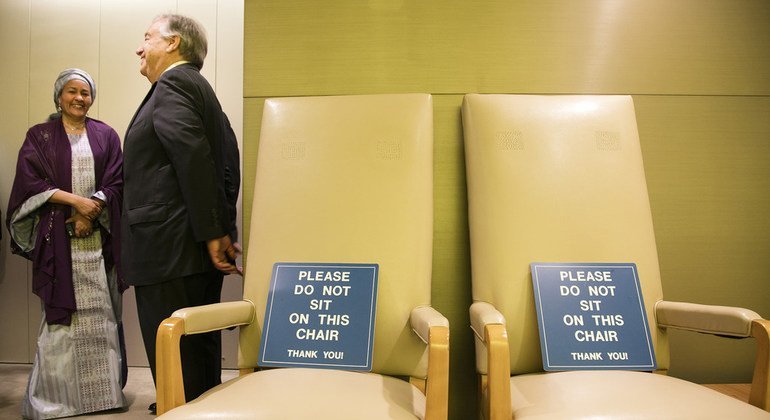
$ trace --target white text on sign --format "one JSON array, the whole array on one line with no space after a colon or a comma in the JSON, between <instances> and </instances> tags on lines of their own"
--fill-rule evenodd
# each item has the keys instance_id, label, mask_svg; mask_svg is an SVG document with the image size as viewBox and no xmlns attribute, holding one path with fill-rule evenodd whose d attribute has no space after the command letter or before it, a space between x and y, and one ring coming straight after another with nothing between
<instances>
[{"instance_id":1,"label":"white text on sign","mask_svg":"<svg viewBox=\"0 0 770 420\"><path fill-rule=\"evenodd\" d=\"M298 280L315 281L350 282L350 272L346 271L320 271L322 270L314 271L310 271L303 270L299 271Z\"/></svg>"},{"instance_id":2,"label":"white text on sign","mask_svg":"<svg viewBox=\"0 0 770 420\"><path fill-rule=\"evenodd\" d=\"M560 271L559 275L561 281L581 282L591 281L602 282L612 282L612 273L609 271Z\"/></svg>"}]
</instances>

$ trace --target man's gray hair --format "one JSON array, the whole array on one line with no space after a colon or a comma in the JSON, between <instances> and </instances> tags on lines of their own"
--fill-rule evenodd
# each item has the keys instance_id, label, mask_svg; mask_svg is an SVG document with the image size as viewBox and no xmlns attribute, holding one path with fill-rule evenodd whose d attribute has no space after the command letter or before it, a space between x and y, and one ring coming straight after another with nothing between
<instances>
[{"instance_id":1,"label":"man's gray hair","mask_svg":"<svg viewBox=\"0 0 770 420\"><path fill-rule=\"evenodd\" d=\"M201 24L196 20L182 15L174 14L163 14L153 20L166 22L158 28L160 33L164 38L169 38L173 36L180 36L180 42L179 50L183 58L195 65L200 69L203 67L204 60L207 54L207 39L205 30Z\"/></svg>"}]
</instances>

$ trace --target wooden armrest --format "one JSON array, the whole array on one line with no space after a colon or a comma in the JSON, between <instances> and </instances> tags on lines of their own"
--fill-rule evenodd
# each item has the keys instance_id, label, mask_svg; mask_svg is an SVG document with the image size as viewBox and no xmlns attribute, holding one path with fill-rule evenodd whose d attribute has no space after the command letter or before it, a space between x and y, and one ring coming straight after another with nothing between
<instances>
[{"instance_id":1,"label":"wooden armrest","mask_svg":"<svg viewBox=\"0 0 770 420\"><path fill-rule=\"evenodd\" d=\"M183 335L203 333L228 328L234 326L250 324L254 320L255 310L253 303L246 301L228 302L181 309L175 312L158 327L156 338L157 414L160 415L174 408L185 404L184 386L182 373L180 347L180 340Z\"/></svg>"},{"instance_id":2,"label":"wooden armrest","mask_svg":"<svg viewBox=\"0 0 770 420\"><path fill-rule=\"evenodd\" d=\"M182 375L180 347L180 340L185 328L183 319L171 317L164 320L159 327L156 336L156 343L157 415L161 415L168 411L185 403L184 385Z\"/></svg>"},{"instance_id":3,"label":"wooden armrest","mask_svg":"<svg viewBox=\"0 0 770 420\"><path fill-rule=\"evenodd\" d=\"M752 321L752 331L751 336L755 338L757 345L755 364L750 396L749 403L770 412L770 391L768 384L770 381L770 321L762 319Z\"/></svg>"},{"instance_id":4,"label":"wooden armrest","mask_svg":"<svg viewBox=\"0 0 770 420\"><path fill-rule=\"evenodd\" d=\"M483 401L486 418L491 420L510 419L512 415L510 387L510 360L508 336L504 325L498 324L487 324L484 331L487 353L488 372L486 383L487 389L485 402Z\"/></svg>"},{"instance_id":5,"label":"wooden armrest","mask_svg":"<svg viewBox=\"0 0 770 420\"><path fill-rule=\"evenodd\" d=\"M487 420L511 419L510 372L510 360L509 345L504 316L492 305L486 302L474 302L470 308L471 327L476 338L484 346L477 346L477 357L482 357L486 359L482 361L477 360L477 369L482 376L481 390L483 397L481 402L484 416Z\"/></svg>"},{"instance_id":6,"label":"wooden armrest","mask_svg":"<svg viewBox=\"0 0 770 420\"><path fill-rule=\"evenodd\" d=\"M446 420L448 416L449 352L449 324L447 319L432 307L425 306L413 309L410 315L410 323L413 330L428 346L428 366L424 392L426 396L426 420Z\"/></svg>"},{"instance_id":7,"label":"wooden armrest","mask_svg":"<svg viewBox=\"0 0 770 420\"><path fill-rule=\"evenodd\" d=\"M741 338L750 337L752 332L752 321L761 318L757 313L743 308L676 302L660 301L655 304L655 314L658 326L665 328L675 328L704 333Z\"/></svg>"}]
</instances>

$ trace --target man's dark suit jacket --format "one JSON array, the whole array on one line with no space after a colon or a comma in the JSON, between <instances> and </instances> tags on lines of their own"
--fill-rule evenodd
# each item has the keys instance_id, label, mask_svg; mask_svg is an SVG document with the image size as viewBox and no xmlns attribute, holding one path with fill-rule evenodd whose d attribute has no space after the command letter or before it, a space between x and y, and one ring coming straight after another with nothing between
<instances>
[{"instance_id":1,"label":"man's dark suit jacket","mask_svg":"<svg viewBox=\"0 0 770 420\"><path fill-rule=\"evenodd\" d=\"M227 204L224 186L227 126L221 106L212 88L194 65L188 63L166 70L152 87L129 125L124 142L124 194L122 223L123 231L122 261L125 281L132 285L149 285L192 274L215 270L208 253L205 241L223 236L235 230L234 218Z\"/></svg>"}]
</instances>

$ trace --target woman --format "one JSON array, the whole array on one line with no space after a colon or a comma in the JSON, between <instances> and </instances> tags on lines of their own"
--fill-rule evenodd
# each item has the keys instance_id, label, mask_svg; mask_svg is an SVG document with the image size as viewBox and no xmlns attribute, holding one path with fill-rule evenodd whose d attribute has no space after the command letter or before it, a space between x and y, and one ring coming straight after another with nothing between
<instances>
[{"instance_id":1,"label":"woman","mask_svg":"<svg viewBox=\"0 0 770 420\"><path fill-rule=\"evenodd\" d=\"M42 300L44 318L40 328L35 359L22 406L22 415L27 418L57 418L127 406L123 391L127 373L121 325L121 294L125 287L119 275L120 211L122 200L122 155L118 134L105 123L86 117L96 95L95 85L89 74L80 69L68 69L61 72L54 85L54 102L60 115L29 129L20 151L6 221L10 234L12 251L33 261L33 290Z\"/></svg>"}]
</instances>

